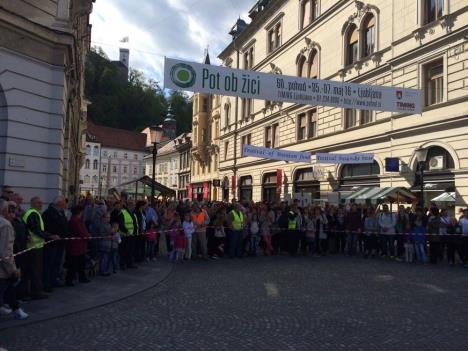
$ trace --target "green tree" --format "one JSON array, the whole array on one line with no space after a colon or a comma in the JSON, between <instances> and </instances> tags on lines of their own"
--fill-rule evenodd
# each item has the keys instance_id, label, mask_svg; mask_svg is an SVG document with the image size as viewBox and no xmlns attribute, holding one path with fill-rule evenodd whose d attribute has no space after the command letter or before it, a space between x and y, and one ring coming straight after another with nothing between
<instances>
[{"instance_id":1,"label":"green tree","mask_svg":"<svg viewBox=\"0 0 468 351\"><path fill-rule=\"evenodd\" d=\"M190 132L192 115L190 100L186 94L178 92L170 92L168 98L157 82L146 78L144 74L138 70L130 69L128 74L120 64L109 60L101 48L95 47L90 52L86 67L86 88L85 93L91 104L88 108L88 119L98 124L118 128L139 131L150 125L161 124L166 116L168 104L171 103L177 122L177 133Z\"/></svg>"}]
</instances>

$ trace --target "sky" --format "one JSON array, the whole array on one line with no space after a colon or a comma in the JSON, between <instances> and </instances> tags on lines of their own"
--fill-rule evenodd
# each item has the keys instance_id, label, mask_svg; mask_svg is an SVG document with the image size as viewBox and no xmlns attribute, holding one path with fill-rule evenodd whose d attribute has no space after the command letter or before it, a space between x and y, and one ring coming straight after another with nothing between
<instances>
[{"instance_id":1,"label":"sky","mask_svg":"<svg viewBox=\"0 0 468 351\"><path fill-rule=\"evenodd\" d=\"M202 62L205 49L208 47L212 64L220 63L216 56L230 43L231 38L228 33L239 16L248 22L247 12L254 4L256 0L101 0L97 0L94 4L93 11L91 15L92 33L92 46L101 46L111 60L118 60L120 46L130 49L130 67L144 72L147 77L162 83L164 56L198 62ZM124 44L119 41L127 36L130 42Z\"/></svg>"}]
</instances>

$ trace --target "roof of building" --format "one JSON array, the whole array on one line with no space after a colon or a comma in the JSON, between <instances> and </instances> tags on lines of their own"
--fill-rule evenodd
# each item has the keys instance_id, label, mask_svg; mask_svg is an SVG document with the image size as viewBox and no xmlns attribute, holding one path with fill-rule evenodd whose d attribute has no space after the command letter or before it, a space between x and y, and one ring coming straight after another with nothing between
<instances>
[{"instance_id":1,"label":"roof of building","mask_svg":"<svg viewBox=\"0 0 468 351\"><path fill-rule=\"evenodd\" d=\"M160 156L178 151L177 146L179 146L184 143L188 144L189 145L191 138L191 133L182 133L175 138L169 141L165 144L161 146L158 150L157 154Z\"/></svg>"},{"instance_id":2,"label":"roof of building","mask_svg":"<svg viewBox=\"0 0 468 351\"><path fill-rule=\"evenodd\" d=\"M142 133L136 132L120 129L97 125L89 121L87 130L88 134L95 137L88 141L99 142L104 147L118 148L121 149L139 151L144 151L146 144L146 135Z\"/></svg>"}]
</instances>

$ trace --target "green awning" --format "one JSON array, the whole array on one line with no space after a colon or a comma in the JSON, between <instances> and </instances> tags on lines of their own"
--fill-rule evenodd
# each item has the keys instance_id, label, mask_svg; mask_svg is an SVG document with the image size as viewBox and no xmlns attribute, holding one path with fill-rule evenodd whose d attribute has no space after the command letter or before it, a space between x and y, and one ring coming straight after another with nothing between
<instances>
[{"instance_id":1,"label":"green awning","mask_svg":"<svg viewBox=\"0 0 468 351\"><path fill-rule=\"evenodd\" d=\"M389 200L403 202L409 202L413 201L417 199L410 191L405 188L399 187L385 187L381 188L377 187L363 187L346 197L346 200L364 201L368 200L377 202L378 201Z\"/></svg>"},{"instance_id":2,"label":"green awning","mask_svg":"<svg viewBox=\"0 0 468 351\"><path fill-rule=\"evenodd\" d=\"M445 192L432 199L431 202L455 202L456 200L456 193L454 192Z\"/></svg>"}]
</instances>

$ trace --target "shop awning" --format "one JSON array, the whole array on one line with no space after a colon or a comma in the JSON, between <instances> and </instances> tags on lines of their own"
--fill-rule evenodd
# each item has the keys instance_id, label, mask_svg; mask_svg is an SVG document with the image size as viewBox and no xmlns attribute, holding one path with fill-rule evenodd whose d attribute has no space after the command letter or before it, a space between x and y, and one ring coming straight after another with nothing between
<instances>
[{"instance_id":1,"label":"shop awning","mask_svg":"<svg viewBox=\"0 0 468 351\"><path fill-rule=\"evenodd\" d=\"M417 199L410 191L405 188L399 187L385 187L381 188L377 187L363 187L346 197L346 201L354 200L355 201L360 200L364 201L368 200L373 201L380 201L389 200L403 202L409 202L413 201Z\"/></svg>"},{"instance_id":2,"label":"shop awning","mask_svg":"<svg viewBox=\"0 0 468 351\"><path fill-rule=\"evenodd\" d=\"M445 192L432 199L431 198L431 202L455 202L456 200L456 193L454 192Z\"/></svg>"}]
</instances>

